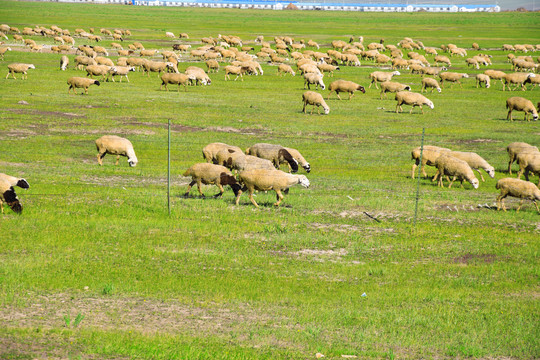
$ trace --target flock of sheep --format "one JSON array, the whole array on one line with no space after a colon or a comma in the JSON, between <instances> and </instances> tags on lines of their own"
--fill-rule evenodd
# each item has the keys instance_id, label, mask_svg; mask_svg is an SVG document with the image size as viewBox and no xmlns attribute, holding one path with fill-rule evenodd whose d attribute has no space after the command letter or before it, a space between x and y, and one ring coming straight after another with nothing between
<instances>
[{"instance_id":1,"label":"flock of sheep","mask_svg":"<svg viewBox=\"0 0 540 360\"><path fill-rule=\"evenodd\" d=\"M86 95L91 85L100 86L100 82L113 80L117 75L129 82L128 73L141 70L144 74L157 73L166 91L170 85L184 86L211 85L210 74L219 72L223 61L231 62L223 67L225 80L231 80L231 74L242 81L245 75L264 75L260 62L266 62L277 67L277 76L302 74L305 91L302 95L303 113L307 112L308 104L329 115L330 109L322 94L310 88L325 90L324 75L332 77L343 66L361 66L360 60L369 62L370 66L389 67L391 71L374 71L369 75L370 85L380 90L381 99L389 93L395 93L396 113L403 110L402 105L412 106L410 112L418 105L423 115L423 105L433 109L435 104L421 93L430 90L441 92L445 82L461 84L461 80L468 78L468 74L447 71L455 57L467 57L467 50L452 44L443 45L438 48L424 46L421 41L405 38L396 45L384 45L384 40L364 45L363 37L351 37L349 41L336 40L331 42L331 49L321 53L320 45L313 41L296 40L287 36L275 36L273 46L260 35L253 42L261 48L255 53L255 47L245 45L240 37L220 35L216 38L201 38L202 45L195 49L186 43L175 43L172 50L148 50L139 42L134 42L126 49L119 43L112 41L110 49L96 45L104 37L123 42L131 33L127 30L100 29L101 36L95 35L95 30L76 29L73 38L69 30L55 26L18 29L2 23L0 27L0 37L7 39L9 33L15 42L20 42L34 51L43 51L45 47L24 36L40 35L52 37L58 45L50 46L50 51L78 55L73 59L75 68L86 71L86 77L70 77L67 81L70 91L81 88ZM297 172L299 163L308 173L311 168L297 150L270 144L256 144L244 152L239 148L220 143L212 143L202 150L207 163L194 164L183 175L193 177L186 195L196 183L202 196L201 184L215 184L221 191L215 196L222 196L226 184L234 190L237 205L241 194L247 190L252 204L258 206L253 197L254 191L274 190L277 195L276 207L281 203L285 191L294 184L309 186L309 180L303 175L295 175L278 170L282 163L287 163L291 172ZM425 177L424 165L436 166L438 171L433 180L442 186L444 176L450 181L449 188L456 179L470 182L475 189L480 185L472 170L483 169L493 178L495 169L475 153L465 153L432 146L412 150L414 161L412 177L422 155L422 170ZM507 73L491 69L476 75L476 87L490 88L492 79L501 81L502 89L526 89L527 84L538 84L540 76L536 76L540 61L528 55L515 55L516 51L525 53L540 50L540 45L505 45L502 50L509 51L508 60L515 72ZM503 178L496 184L501 193L497 200L504 210L503 198L509 195L535 201L540 199L540 192L534 184L519 180L523 172L527 180L530 173L540 175L540 154L536 147L522 143L513 143L507 148L512 162L515 158L520 166L518 179ZM102 159L107 154L121 156L126 156L130 166L135 166L138 160L129 140L114 136L103 136L96 141L98 163L102 166ZM0 204L3 199L16 213L22 210L12 186L29 187L24 179L18 182L6 176L0 178ZM524 111L526 121L530 115L537 121L540 103L535 107L531 100L515 96L507 99L508 119L513 120L512 111ZM350 80L340 79L330 82L326 100L335 92L340 101L340 93L348 93L350 101L357 90L366 93L365 87ZM410 85L392 81L395 76L401 76L400 70L422 75L420 93L412 92ZM465 59L465 65L477 68L491 65L490 54L479 54ZM35 69L34 64L10 63L6 79L20 73L25 80L28 70ZM197 66L189 66L182 74L178 67L182 57L205 62L207 70ZM63 54L60 59L60 70L67 70L71 59ZM11 48L0 43L1 60ZM96 44L75 46L75 38ZM109 57L109 52L119 54L115 64ZM165 37L176 38L173 33L167 32ZM182 33L180 39L189 39L188 34ZM164 61L156 61L155 56L162 56ZM480 50L476 42L471 48ZM423 50L425 55L418 54L417 50ZM450 57L438 53L447 52ZM427 60L432 55L433 63Z\"/></svg>"}]
</instances>

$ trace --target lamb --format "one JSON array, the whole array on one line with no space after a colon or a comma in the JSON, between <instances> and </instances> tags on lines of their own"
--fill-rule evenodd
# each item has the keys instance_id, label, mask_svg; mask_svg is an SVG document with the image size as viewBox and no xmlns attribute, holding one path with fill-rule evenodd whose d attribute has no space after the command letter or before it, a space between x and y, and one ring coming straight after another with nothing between
<instances>
[{"instance_id":1,"label":"lamb","mask_svg":"<svg viewBox=\"0 0 540 360\"><path fill-rule=\"evenodd\" d=\"M510 84L516 84L516 87L513 89L515 90L520 84L523 91L527 90L526 89L525 84L526 84L531 82L531 78L535 77L536 75L532 73L522 73L519 72L515 73L505 74L504 78L503 79L503 91L505 91L505 85L507 86L510 91L512 91Z\"/></svg>"},{"instance_id":2,"label":"lamb","mask_svg":"<svg viewBox=\"0 0 540 360\"><path fill-rule=\"evenodd\" d=\"M506 103L506 107L508 110L507 121L509 117L511 122L512 120L513 122L512 113L513 110L522 111L526 114L524 120L530 121L529 118L529 114L533 114L533 120L538 120L538 113L535 107L531 101L522 97L512 97L507 99Z\"/></svg>"},{"instance_id":3,"label":"lamb","mask_svg":"<svg viewBox=\"0 0 540 360\"><path fill-rule=\"evenodd\" d=\"M370 74L371 82L369 86L369 89L374 82L377 89L378 89L377 82L380 82L391 81L392 77L397 75L401 75L399 71L390 72L375 71Z\"/></svg>"},{"instance_id":4,"label":"lamb","mask_svg":"<svg viewBox=\"0 0 540 360\"><path fill-rule=\"evenodd\" d=\"M187 189L183 197L188 197L192 187L196 182L199 193L203 198L204 196L201 187L202 184L208 185L209 184L214 184L219 188L220 192L213 197L218 198L222 197L224 190L223 185L229 185L232 189L236 197L241 187L240 185L230 171L230 170L223 166L207 163L197 163L186 170L183 176L191 176L192 180Z\"/></svg>"},{"instance_id":5,"label":"lamb","mask_svg":"<svg viewBox=\"0 0 540 360\"><path fill-rule=\"evenodd\" d=\"M320 86L323 91L326 87L324 83L321 75L314 73L304 73L304 89L306 89L306 84L308 89L310 89L310 85L313 84L315 85L315 89Z\"/></svg>"},{"instance_id":6,"label":"lamb","mask_svg":"<svg viewBox=\"0 0 540 360\"><path fill-rule=\"evenodd\" d=\"M422 81L422 87L421 91L423 94L423 92L427 88L432 88L431 92L432 94L435 89L440 93L441 93L441 89L436 79L430 78L423 78Z\"/></svg>"},{"instance_id":7,"label":"lamb","mask_svg":"<svg viewBox=\"0 0 540 360\"><path fill-rule=\"evenodd\" d=\"M105 65L90 65L86 67L87 75L87 76L92 78L94 76L101 76L101 81L105 80L105 78L108 74L110 67Z\"/></svg>"},{"instance_id":8,"label":"lamb","mask_svg":"<svg viewBox=\"0 0 540 360\"><path fill-rule=\"evenodd\" d=\"M443 187L443 178L446 174L446 176L453 176L453 177L449 184L449 189L457 178L461 181L461 185L463 188L463 180L467 180L476 190L479 186L479 181L474 175L473 171L469 165L464 161L455 157L451 156L447 154L442 154L435 160L435 165L438 169L440 175L438 181L438 186Z\"/></svg>"},{"instance_id":9,"label":"lamb","mask_svg":"<svg viewBox=\"0 0 540 360\"><path fill-rule=\"evenodd\" d=\"M4 55L7 51L11 51L13 50L9 47L0 47L0 52L1 60L4 60Z\"/></svg>"},{"instance_id":10,"label":"lamb","mask_svg":"<svg viewBox=\"0 0 540 360\"><path fill-rule=\"evenodd\" d=\"M411 89L410 85L406 85L396 82L386 81L381 83L381 88L380 99L382 100L383 93L386 99L387 97L386 92L395 93L401 91L410 91Z\"/></svg>"},{"instance_id":11,"label":"lamb","mask_svg":"<svg viewBox=\"0 0 540 360\"><path fill-rule=\"evenodd\" d=\"M434 106L433 102L422 95L418 93L404 91L396 92L397 107L396 105L396 113L398 113L398 108L402 113L402 104L412 105L410 113L411 115L415 106L419 106L422 114L424 114L423 110L422 105L427 105L433 110Z\"/></svg>"},{"instance_id":12,"label":"lamb","mask_svg":"<svg viewBox=\"0 0 540 360\"><path fill-rule=\"evenodd\" d=\"M520 198L521 200L517 209L516 212L520 210L523 204L524 200L531 200L537 208L538 213L540 213L540 209L536 201L540 199L540 190L534 184L530 182L512 178L503 178L498 181L496 185L496 189L501 189L501 194L497 198L497 210L503 209L506 213L506 208L504 204L504 198L510 195L510 196Z\"/></svg>"},{"instance_id":13,"label":"lamb","mask_svg":"<svg viewBox=\"0 0 540 360\"><path fill-rule=\"evenodd\" d=\"M412 158L415 162L412 167L411 178L414 179L415 177L415 171L419 164L420 166L420 158L422 154L422 160L421 171L423 176L427 178L427 174L425 171L425 165L434 166L436 160L441 154L450 152L451 150L447 148L437 147L438 146L424 145L423 148L423 152L421 152L421 147L418 147L412 150L411 154Z\"/></svg>"},{"instance_id":14,"label":"lamb","mask_svg":"<svg viewBox=\"0 0 540 360\"><path fill-rule=\"evenodd\" d=\"M479 169L483 169L493 179L495 175L495 170L493 166L490 165L487 161L477 154L473 152L467 152L451 151L449 152L445 152L446 155L452 156L461 160L465 161L472 169L477 171L480 175L483 182L485 181L482 174L480 173ZM434 181L439 174L437 173L434 178Z\"/></svg>"},{"instance_id":15,"label":"lamb","mask_svg":"<svg viewBox=\"0 0 540 360\"><path fill-rule=\"evenodd\" d=\"M249 190L249 198L253 205L258 208L259 207L253 197L254 190L263 191L275 190L277 197L277 202L273 205L279 206L284 197L281 191L285 191L295 184L299 184L306 188L310 186L310 183L306 176L302 175L296 175L288 174L279 170L256 169L254 170L243 171L239 173L239 181L244 184L244 188L238 192L236 199L236 205L238 205L242 191Z\"/></svg>"},{"instance_id":16,"label":"lamb","mask_svg":"<svg viewBox=\"0 0 540 360\"><path fill-rule=\"evenodd\" d=\"M517 156L521 153L526 152L539 152L539 149L535 146L522 142L513 142L507 146L507 150L509 157L508 173L512 175L511 167L512 163L516 160L517 160Z\"/></svg>"},{"instance_id":17,"label":"lamb","mask_svg":"<svg viewBox=\"0 0 540 360\"><path fill-rule=\"evenodd\" d=\"M476 87L478 88L483 83L485 84L485 88L489 88L490 86L490 78L488 75L484 74L477 74L476 77Z\"/></svg>"},{"instance_id":18,"label":"lamb","mask_svg":"<svg viewBox=\"0 0 540 360\"><path fill-rule=\"evenodd\" d=\"M529 171L536 175L540 176L540 152L523 152L518 154L516 158L520 168L516 178L520 179L521 176L524 172L527 182L529 179ZM539 187L540 185L540 178L539 180Z\"/></svg>"},{"instance_id":19,"label":"lamb","mask_svg":"<svg viewBox=\"0 0 540 360\"><path fill-rule=\"evenodd\" d=\"M75 88L83 88L85 94L88 94L88 88L91 84L92 85L100 86L100 82L97 80L87 78L77 77L72 77L68 79L67 84L70 85L68 89L68 95L71 89L73 89L73 93L76 94Z\"/></svg>"},{"instance_id":20,"label":"lamb","mask_svg":"<svg viewBox=\"0 0 540 360\"><path fill-rule=\"evenodd\" d=\"M330 91L327 97L328 100L331 94L331 93L335 91L338 98L341 100L339 93L342 92L349 92L349 100L354 96L354 92L358 90L365 94L365 88L362 86L351 81L341 80L336 80L329 85L329 89Z\"/></svg>"},{"instance_id":21,"label":"lamb","mask_svg":"<svg viewBox=\"0 0 540 360\"><path fill-rule=\"evenodd\" d=\"M299 165L303 167L306 171L308 174L311 170L311 169L310 165L297 149L289 148L285 147L284 149L288 151L290 153L294 160L296 160ZM289 173L290 171L291 173L292 169L289 164Z\"/></svg>"},{"instance_id":22,"label":"lamb","mask_svg":"<svg viewBox=\"0 0 540 360\"><path fill-rule=\"evenodd\" d=\"M298 171L298 163L289 152L289 151L280 145L276 145L264 143L257 143L252 146L246 150L246 154L255 156L272 161L272 162L277 169L279 169L281 163L287 163L294 173Z\"/></svg>"},{"instance_id":23,"label":"lamb","mask_svg":"<svg viewBox=\"0 0 540 360\"><path fill-rule=\"evenodd\" d=\"M164 85L167 92L168 90L167 84L177 84L178 86L178 93L181 85L183 85L186 92L187 90L187 86L190 80L194 81L195 77L192 75L188 75L181 73L164 73L161 77L162 83L160 87L160 91Z\"/></svg>"},{"instance_id":24,"label":"lamb","mask_svg":"<svg viewBox=\"0 0 540 360\"><path fill-rule=\"evenodd\" d=\"M22 73L22 75L21 79L27 79L27 71L30 69L35 69L35 66L32 64L17 63L13 63L8 65L8 72L6 76L7 80L10 74L14 77L12 78L16 80L15 73Z\"/></svg>"},{"instance_id":25,"label":"lamb","mask_svg":"<svg viewBox=\"0 0 540 360\"><path fill-rule=\"evenodd\" d=\"M463 78L469 78L468 74L463 73L447 72L442 72L438 74L441 80L441 87L443 87L444 81L450 82L453 83L457 82L460 86L462 89L462 85L460 81ZM452 84L451 87L453 86Z\"/></svg>"},{"instance_id":26,"label":"lamb","mask_svg":"<svg viewBox=\"0 0 540 360\"><path fill-rule=\"evenodd\" d=\"M60 60L60 69L63 71L65 71L67 68L69 64L69 58L67 56L63 55Z\"/></svg>"},{"instance_id":27,"label":"lamb","mask_svg":"<svg viewBox=\"0 0 540 360\"><path fill-rule=\"evenodd\" d=\"M118 165L120 156L126 156L128 159L128 163L131 168L137 165L138 161L134 151L132 143L127 139L118 136L112 135L105 135L95 140L96 147L98 151L97 158L99 165L102 166L103 164L103 159L106 154L117 155L116 161L115 165Z\"/></svg>"},{"instance_id":28,"label":"lamb","mask_svg":"<svg viewBox=\"0 0 540 360\"><path fill-rule=\"evenodd\" d=\"M324 111L324 114L329 114L330 110L330 109L324 100L321 94L311 91L307 91L302 94L303 103L303 112L306 113L306 107L308 104L313 106L312 111L311 109L311 114L313 114L313 110L317 105L318 114L320 114L320 110L319 108L321 105Z\"/></svg>"},{"instance_id":29,"label":"lamb","mask_svg":"<svg viewBox=\"0 0 540 360\"><path fill-rule=\"evenodd\" d=\"M278 66L277 75L281 75L281 74L285 75L287 73L292 74L290 75L295 76L295 73L291 66L290 66L286 64L281 64Z\"/></svg>"},{"instance_id":30,"label":"lamb","mask_svg":"<svg viewBox=\"0 0 540 360\"><path fill-rule=\"evenodd\" d=\"M211 143L204 147L202 151L203 153L203 157L208 163L212 162L216 164L217 164L217 159L216 157L218 153L222 150L230 150L233 152L237 152L243 154L243 151L239 147L233 146L223 143Z\"/></svg>"},{"instance_id":31,"label":"lamb","mask_svg":"<svg viewBox=\"0 0 540 360\"><path fill-rule=\"evenodd\" d=\"M122 81L122 77L126 78L127 82L129 82L128 73L132 71L134 72L135 71L135 67L131 66L124 66L116 65L109 68L107 81L110 78L112 78L112 81L115 82L114 77L115 76L119 75L120 77L120 82Z\"/></svg>"}]
</instances>

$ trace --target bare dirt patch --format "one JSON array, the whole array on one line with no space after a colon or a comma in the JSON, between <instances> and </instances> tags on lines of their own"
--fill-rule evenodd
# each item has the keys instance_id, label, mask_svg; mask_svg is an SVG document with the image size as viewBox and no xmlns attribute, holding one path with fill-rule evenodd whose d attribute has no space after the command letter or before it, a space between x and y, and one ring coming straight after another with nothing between
<instances>
[{"instance_id":1,"label":"bare dirt patch","mask_svg":"<svg viewBox=\"0 0 540 360\"><path fill-rule=\"evenodd\" d=\"M5 109L5 111L14 112L12 113L21 114L25 114L43 116L55 117L76 118L86 118L86 115L67 112L46 111L31 109L13 109L7 108L9 109Z\"/></svg>"},{"instance_id":2,"label":"bare dirt patch","mask_svg":"<svg viewBox=\"0 0 540 360\"><path fill-rule=\"evenodd\" d=\"M497 260L497 255L493 254L474 254L468 253L461 256L454 258L453 261L455 263L467 264L467 265L471 263L492 263Z\"/></svg>"}]
</instances>

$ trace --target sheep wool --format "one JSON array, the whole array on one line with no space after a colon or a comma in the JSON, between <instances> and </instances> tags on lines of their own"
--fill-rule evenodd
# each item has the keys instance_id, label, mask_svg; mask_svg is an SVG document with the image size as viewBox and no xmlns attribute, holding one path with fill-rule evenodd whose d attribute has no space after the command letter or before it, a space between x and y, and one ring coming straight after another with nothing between
<instances>
[{"instance_id":1,"label":"sheep wool","mask_svg":"<svg viewBox=\"0 0 540 360\"><path fill-rule=\"evenodd\" d=\"M535 205L538 212L540 215L540 209L537 203L540 199L540 190L531 182L513 178L503 178L498 181L495 188L501 190L500 194L497 198L497 210L503 209L505 211L504 199L508 196L516 197L521 199L516 212L520 210L523 204L524 200L531 200Z\"/></svg>"},{"instance_id":2,"label":"sheep wool","mask_svg":"<svg viewBox=\"0 0 540 360\"><path fill-rule=\"evenodd\" d=\"M311 112L311 114L313 114L313 110L317 105L318 114L320 114L319 106L320 107L322 107L324 111L324 114L329 114L330 110L330 109L324 100L321 94L311 91L307 91L302 95L303 103L303 112L306 113L306 109L307 105L311 105L313 106Z\"/></svg>"},{"instance_id":3,"label":"sheep wool","mask_svg":"<svg viewBox=\"0 0 540 360\"><path fill-rule=\"evenodd\" d=\"M537 110L531 100L521 97L511 97L506 100L506 107L509 111L508 110L507 120L513 121L512 114L513 109L514 110L518 111L522 111L526 114L524 120L529 121L529 114L532 114L534 121L538 120L538 114Z\"/></svg>"},{"instance_id":4,"label":"sheep wool","mask_svg":"<svg viewBox=\"0 0 540 360\"><path fill-rule=\"evenodd\" d=\"M441 154L435 162L435 164L438 170L439 174L438 186L443 187L443 178L446 174L446 176L453 176L453 177L449 184L449 189L457 178L461 181L461 186L463 186L463 181L465 180L469 182L476 190L479 186L479 181L474 175L473 171L469 165L464 161L446 154Z\"/></svg>"},{"instance_id":5,"label":"sheep wool","mask_svg":"<svg viewBox=\"0 0 540 360\"><path fill-rule=\"evenodd\" d=\"M201 188L203 183L206 185L213 184L219 188L220 192L213 197L220 198L224 192L223 185L228 185L232 188L236 197L241 187L240 185L230 171L226 167L209 163L199 163L190 167L183 175L185 177L190 176L192 180L187 189L184 195L186 197L188 196L193 185L196 184L200 195L204 197L204 195Z\"/></svg>"},{"instance_id":6,"label":"sheep wool","mask_svg":"<svg viewBox=\"0 0 540 360\"><path fill-rule=\"evenodd\" d=\"M409 105L413 105L410 112L411 114L415 106L419 106L422 114L424 114L423 110L422 105L426 105L433 109L434 107L433 102L422 95L418 93L404 91L396 92L397 107L396 105L396 113L403 111L402 106L404 104Z\"/></svg>"},{"instance_id":7,"label":"sheep wool","mask_svg":"<svg viewBox=\"0 0 540 360\"><path fill-rule=\"evenodd\" d=\"M332 82L329 86L330 91L327 97L328 100L332 92L336 92L337 97L341 100L339 93L341 92L345 92L349 93L349 100L354 96L354 92L358 90L365 94L365 88L358 84L351 81L341 80L337 80Z\"/></svg>"},{"instance_id":8,"label":"sheep wool","mask_svg":"<svg viewBox=\"0 0 540 360\"><path fill-rule=\"evenodd\" d=\"M120 156L126 156L128 159L128 163L131 168L137 165L138 161L134 151L132 143L127 139L118 136L112 135L106 135L99 138L95 141L96 147L98 151L97 158L99 165L102 166L104 161L102 161L106 154L117 155L116 161L115 165L118 165Z\"/></svg>"},{"instance_id":9,"label":"sheep wool","mask_svg":"<svg viewBox=\"0 0 540 360\"><path fill-rule=\"evenodd\" d=\"M256 156L260 158L270 160L278 170L281 163L287 163L292 171L294 173L298 171L298 161L290 154L288 150L280 145L269 144L265 143L257 143L252 146L246 150L246 154Z\"/></svg>"},{"instance_id":10,"label":"sheep wool","mask_svg":"<svg viewBox=\"0 0 540 360\"><path fill-rule=\"evenodd\" d=\"M523 152L539 152L539 151L538 147L530 145L530 144L522 142L513 142L508 145L506 149L508 153L509 157L508 172L510 174L512 174L511 167L512 163L516 160L517 160L517 155L518 155Z\"/></svg>"}]
</instances>

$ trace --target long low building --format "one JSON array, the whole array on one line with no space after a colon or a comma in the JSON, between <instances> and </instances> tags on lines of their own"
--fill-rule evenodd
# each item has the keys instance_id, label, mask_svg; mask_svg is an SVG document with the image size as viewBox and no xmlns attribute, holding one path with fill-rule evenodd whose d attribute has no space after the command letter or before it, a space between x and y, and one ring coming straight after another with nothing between
<instances>
[{"instance_id":1,"label":"long low building","mask_svg":"<svg viewBox=\"0 0 540 360\"><path fill-rule=\"evenodd\" d=\"M497 5L453 5L431 4L371 3L329 3L325 2L321 3L311 2L259 0L252 1L246 0L206 0L202 1L192 0L54 0L61 2L119 4L147 6L201 7L212 8L229 8L248 9L281 10L291 9L300 10L352 11L371 12L500 12L501 8Z\"/></svg>"}]
</instances>

